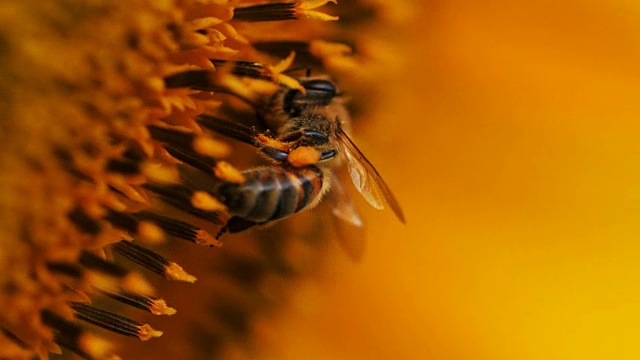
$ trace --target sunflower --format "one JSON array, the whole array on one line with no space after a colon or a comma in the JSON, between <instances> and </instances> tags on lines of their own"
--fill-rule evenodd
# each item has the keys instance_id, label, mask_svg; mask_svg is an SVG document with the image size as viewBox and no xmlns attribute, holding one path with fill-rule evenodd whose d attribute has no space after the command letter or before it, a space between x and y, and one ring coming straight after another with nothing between
<instances>
[{"instance_id":1,"label":"sunflower","mask_svg":"<svg viewBox=\"0 0 640 360\"><path fill-rule=\"evenodd\" d=\"M246 345L260 333L260 314L269 313L280 303L289 281L313 267L323 238L317 217L301 215L295 224L285 222L238 237L221 249L207 249L194 254L193 246L220 247L215 235L224 221L224 206L216 198L183 184L178 169L185 152L213 159L209 171L228 182L242 182L238 167L253 164L255 154L208 131L202 115L239 109L238 98L253 98L273 93L281 86L300 86L290 72L301 66L331 73L354 91L354 112L363 107L357 100L358 91L372 88L362 75L372 68L371 53L379 44L358 34L384 7L378 3L327 4L327 0L288 2L229 1L225 0L39 1L10 1L0 7L0 123L2 214L0 221L0 358L25 359L68 350L84 358L116 358L116 352L142 357L155 356L197 358L251 352ZM110 333L147 340L164 334L150 323L163 323L178 339L172 347L131 346ZM194 283L197 278L169 257L203 272L195 298L183 286L148 280L137 268L177 282ZM239 61L260 65L257 76L241 77L226 65ZM186 315L162 320L154 316L171 315L184 308ZM237 94L235 98L221 94L225 89ZM242 117L242 110L230 114Z\"/></svg>"}]
</instances>

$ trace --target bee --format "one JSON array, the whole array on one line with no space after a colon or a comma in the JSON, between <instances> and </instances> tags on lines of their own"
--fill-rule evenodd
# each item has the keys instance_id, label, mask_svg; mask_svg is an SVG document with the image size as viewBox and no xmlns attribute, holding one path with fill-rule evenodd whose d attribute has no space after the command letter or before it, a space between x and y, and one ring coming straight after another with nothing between
<instances>
[{"instance_id":1,"label":"bee","mask_svg":"<svg viewBox=\"0 0 640 360\"><path fill-rule=\"evenodd\" d=\"M404 215L397 200L378 172L357 147L347 134L350 124L350 120L343 96L338 91L333 81L326 77L312 77L308 75L297 79L302 88L283 86L272 96L260 100L254 105L259 125L250 126L202 114L199 120L203 125L216 132L255 146L262 155L272 162L272 166L259 167L243 171L246 181L241 183L223 182L216 187L215 194L225 204L231 216L218 235L240 232L257 225L267 224L314 207L324 197L329 198L331 209L336 217L356 227L363 225L348 194L342 186L337 174L343 168L345 163L354 185L361 195L376 209L390 207L400 221L405 222ZM235 66L239 73L246 74L248 69L255 70L255 63L237 62Z\"/></svg>"}]
</instances>

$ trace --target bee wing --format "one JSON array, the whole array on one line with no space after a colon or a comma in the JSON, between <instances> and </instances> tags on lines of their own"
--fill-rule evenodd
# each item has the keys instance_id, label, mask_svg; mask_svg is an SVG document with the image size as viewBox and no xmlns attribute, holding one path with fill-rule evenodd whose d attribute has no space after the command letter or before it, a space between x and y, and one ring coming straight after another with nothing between
<instances>
[{"instance_id":1,"label":"bee wing","mask_svg":"<svg viewBox=\"0 0 640 360\"><path fill-rule=\"evenodd\" d=\"M349 172L353 182L357 189L372 206L378 209L383 209L385 204L389 206L401 222L405 224L405 218L403 212L393 194L373 165L369 162L343 130L339 130L337 134L339 142L347 159Z\"/></svg>"},{"instance_id":2,"label":"bee wing","mask_svg":"<svg viewBox=\"0 0 640 360\"><path fill-rule=\"evenodd\" d=\"M363 223L356 209L348 192L344 190L340 181L334 176L332 178L331 190L329 194L331 209L334 216L351 225L358 227L362 227Z\"/></svg>"},{"instance_id":3,"label":"bee wing","mask_svg":"<svg viewBox=\"0 0 640 360\"><path fill-rule=\"evenodd\" d=\"M364 255L366 248L366 239L363 224L361 219L357 212L349 194L342 186L340 180L333 174L331 189L327 196L330 207L333 214L333 222L337 240L340 246L351 260L358 263Z\"/></svg>"}]
</instances>

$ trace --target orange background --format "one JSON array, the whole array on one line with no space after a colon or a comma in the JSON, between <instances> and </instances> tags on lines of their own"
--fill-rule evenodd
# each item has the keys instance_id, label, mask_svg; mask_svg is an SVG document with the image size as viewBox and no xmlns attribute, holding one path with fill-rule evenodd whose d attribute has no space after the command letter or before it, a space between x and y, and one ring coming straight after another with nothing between
<instances>
[{"instance_id":1,"label":"orange background","mask_svg":"<svg viewBox=\"0 0 640 360\"><path fill-rule=\"evenodd\" d=\"M640 5L635 1L450 1L434 0L409 8L415 17L402 32L386 34L395 41L405 62L400 64L396 78L385 86L387 93L367 127L357 128L356 141L395 191L407 214L408 225L400 225L390 211L378 212L359 202L370 233L366 258L356 266L338 252L320 278L301 283L291 307L282 316L275 335L285 344L273 357L293 359L640 359L640 30Z\"/></svg>"}]
</instances>

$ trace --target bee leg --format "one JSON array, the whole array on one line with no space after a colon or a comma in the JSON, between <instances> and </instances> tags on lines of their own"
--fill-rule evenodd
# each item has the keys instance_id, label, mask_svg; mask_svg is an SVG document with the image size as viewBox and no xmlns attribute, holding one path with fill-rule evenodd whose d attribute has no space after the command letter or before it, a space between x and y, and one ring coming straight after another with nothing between
<instances>
[{"instance_id":1,"label":"bee leg","mask_svg":"<svg viewBox=\"0 0 640 360\"><path fill-rule=\"evenodd\" d=\"M263 154L272 159L281 162L286 162L288 158L290 149L288 144L279 140L275 139L271 133L269 131L259 134L255 137L255 145Z\"/></svg>"},{"instance_id":2,"label":"bee leg","mask_svg":"<svg viewBox=\"0 0 640 360\"><path fill-rule=\"evenodd\" d=\"M267 156L272 159L282 162L286 162L288 158L289 154L286 152L276 148L270 146L267 146L260 148L260 151Z\"/></svg>"},{"instance_id":3,"label":"bee leg","mask_svg":"<svg viewBox=\"0 0 640 360\"><path fill-rule=\"evenodd\" d=\"M244 231L254 226L262 224L263 223L251 221L237 216L233 216L233 217L229 219L225 225L230 233L236 233Z\"/></svg>"},{"instance_id":4,"label":"bee leg","mask_svg":"<svg viewBox=\"0 0 640 360\"><path fill-rule=\"evenodd\" d=\"M241 232L249 229L257 225L264 224L262 223L247 220L237 216L232 216L220 230L216 235L216 239L218 239L223 235L227 233L231 234Z\"/></svg>"}]
</instances>

